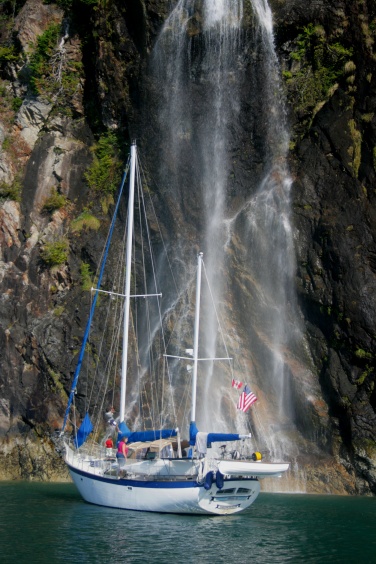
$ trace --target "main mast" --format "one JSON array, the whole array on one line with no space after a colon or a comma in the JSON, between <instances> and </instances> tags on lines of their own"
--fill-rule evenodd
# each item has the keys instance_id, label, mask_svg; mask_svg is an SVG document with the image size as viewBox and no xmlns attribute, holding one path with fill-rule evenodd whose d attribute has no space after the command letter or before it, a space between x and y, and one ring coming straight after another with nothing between
<instances>
[{"instance_id":1,"label":"main mast","mask_svg":"<svg viewBox=\"0 0 376 564\"><path fill-rule=\"evenodd\" d=\"M133 238L134 210L135 173L136 158L137 158L136 144L134 141L131 146L130 178L129 185L128 210L127 240L126 251L126 265L124 294L125 298L124 310L123 331L122 363L121 376L120 407L120 422L124 422L125 414L126 384L127 371L128 349L129 320L130 314L130 295L131 273L132 252Z\"/></svg>"},{"instance_id":2,"label":"main mast","mask_svg":"<svg viewBox=\"0 0 376 564\"><path fill-rule=\"evenodd\" d=\"M196 402L197 380L198 356L199 323L200 319L200 309L201 287L201 274L202 268L203 254L201 251L198 255L197 273L196 284L196 299L195 312L194 335L193 362L192 390L191 418L191 421L194 422L196 417Z\"/></svg>"}]
</instances>

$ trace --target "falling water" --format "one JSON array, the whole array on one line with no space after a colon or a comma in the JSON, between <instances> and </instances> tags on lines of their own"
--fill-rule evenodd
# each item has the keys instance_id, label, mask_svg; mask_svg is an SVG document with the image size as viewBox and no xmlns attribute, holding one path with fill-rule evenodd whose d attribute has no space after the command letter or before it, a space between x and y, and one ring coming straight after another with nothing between
<instances>
[{"instance_id":1,"label":"falling water","mask_svg":"<svg viewBox=\"0 0 376 564\"><path fill-rule=\"evenodd\" d=\"M226 196L230 161L229 147L234 136L233 124L239 122L241 85L244 77L241 72L244 56L241 55L243 6L242 0L207 0L201 3L193 0L180 0L166 23L154 52L153 67L157 70L156 83L166 85L161 94L162 99L159 106L160 134L163 138L164 152L162 178L174 187L175 195L181 199L187 217L194 213L198 218L197 244L204 253L207 272L212 292L217 299L221 299L223 292L223 280L221 274L223 270L225 247L225 235L223 224L226 213ZM217 333L217 323L213 311L208 309L205 315L203 343L207 356L215 356ZM203 405L199 411L198 422L201 427L209 429L213 422L212 411ZM209 365L205 376L201 378L202 396L206 395L213 379L213 365ZM182 192L182 186L189 187L189 194ZM181 247L182 255L187 250ZM219 387L214 395L219 394ZM227 425L222 421L222 427Z\"/></svg>"},{"instance_id":2,"label":"falling water","mask_svg":"<svg viewBox=\"0 0 376 564\"><path fill-rule=\"evenodd\" d=\"M207 273L215 299L220 303L226 326L236 326L231 335L231 344L239 358L235 364L236 376L254 386L260 397L257 420L253 423L259 427L256 437L275 459L292 455L294 451L291 435L293 414L291 384L293 375L298 371L303 374L301 385L309 373L298 359L306 356L299 326L294 291L294 248L290 217L290 178L286 161L289 139L285 116L279 66L274 47L272 16L267 0L179 0L164 26L152 55L151 89L153 98L158 101L152 111L152 137L158 136L159 185L166 198L174 201L176 218L180 214L196 229L195 242L204 253ZM239 431L246 430L248 417L235 411L234 391L229 388L229 378L211 365L202 379L200 398L207 397L198 407L197 422L200 430L233 430L234 422ZM217 343L217 319L206 310L202 342L207 356L214 356ZM174 254L193 258L183 234L177 229ZM254 21L252 34L244 22ZM229 270L236 268L236 278ZM287 431L281 433L281 424Z\"/></svg>"},{"instance_id":3,"label":"falling water","mask_svg":"<svg viewBox=\"0 0 376 564\"><path fill-rule=\"evenodd\" d=\"M260 394L265 393L265 404L269 406L269 412L259 419L259 439L264 449L269 451L274 458L279 459L296 454L296 449L285 433L280 432L281 424L290 431L293 412L289 382L291 374L291 358L302 340L295 301L294 280L295 266L293 237L290 219L290 193L291 181L286 161L289 139L285 116L279 66L274 47L272 13L266 0L251 0L258 22L258 48L262 54L263 65L259 70L263 78L263 110L267 116L264 123L264 133L267 144L264 160L265 165L262 179L257 190L229 224L229 231L236 230L235 224L243 219L242 237L246 241L248 269L252 274L253 282L251 293L253 298L252 315L256 322L252 324L253 344L256 350L253 356L253 371L260 387Z\"/></svg>"}]
</instances>

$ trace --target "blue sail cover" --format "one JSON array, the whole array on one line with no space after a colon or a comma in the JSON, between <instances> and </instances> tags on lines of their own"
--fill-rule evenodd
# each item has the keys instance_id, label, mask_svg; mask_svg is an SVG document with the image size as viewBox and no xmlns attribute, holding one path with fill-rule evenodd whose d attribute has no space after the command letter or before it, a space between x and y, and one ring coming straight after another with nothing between
<instances>
[{"instance_id":1,"label":"blue sail cover","mask_svg":"<svg viewBox=\"0 0 376 564\"><path fill-rule=\"evenodd\" d=\"M199 431L198 430L195 422L191 420L190 424L190 428L189 432L190 440L189 439L190 445L194 446L196 442L196 436Z\"/></svg>"},{"instance_id":2,"label":"blue sail cover","mask_svg":"<svg viewBox=\"0 0 376 564\"><path fill-rule=\"evenodd\" d=\"M239 434L219 433L209 433L207 437L207 443L208 447L212 442L222 442L239 440L241 438ZM194 421L190 423L190 445L195 445L196 441L196 438L198 431L197 427Z\"/></svg>"},{"instance_id":3,"label":"blue sail cover","mask_svg":"<svg viewBox=\"0 0 376 564\"><path fill-rule=\"evenodd\" d=\"M207 441L208 445L213 442L222 442L239 440L240 439L240 435L239 434L223 433L209 433L207 439Z\"/></svg>"},{"instance_id":4,"label":"blue sail cover","mask_svg":"<svg viewBox=\"0 0 376 564\"><path fill-rule=\"evenodd\" d=\"M77 448L78 448L83 444L84 444L88 436L92 431L93 430L93 426L92 424L88 413L86 413L85 417L82 422L80 427L77 432L76 436L74 438L74 443L76 447Z\"/></svg>"},{"instance_id":5,"label":"blue sail cover","mask_svg":"<svg viewBox=\"0 0 376 564\"><path fill-rule=\"evenodd\" d=\"M129 436L131 433L130 429L128 427L124 421L120 423L119 422L118 429L119 429L118 436L118 440L120 440L120 438L124 436L129 437Z\"/></svg>"}]
</instances>

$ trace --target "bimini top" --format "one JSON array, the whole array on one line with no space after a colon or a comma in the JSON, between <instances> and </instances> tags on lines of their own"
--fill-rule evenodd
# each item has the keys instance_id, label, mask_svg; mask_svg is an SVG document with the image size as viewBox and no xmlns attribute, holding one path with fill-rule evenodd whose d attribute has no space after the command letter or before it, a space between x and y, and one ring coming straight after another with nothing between
<instances>
[{"instance_id":1,"label":"bimini top","mask_svg":"<svg viewBox=\"0 0 376 564\"><path fill-rule=\"evenodd\" d=\"M158 458L173 458L175 457L171 441L164 439L159 439L159 440L147 442L136 442L129 445L128 459L137 459L135 460Z\"/></svg>"}]
</instances>

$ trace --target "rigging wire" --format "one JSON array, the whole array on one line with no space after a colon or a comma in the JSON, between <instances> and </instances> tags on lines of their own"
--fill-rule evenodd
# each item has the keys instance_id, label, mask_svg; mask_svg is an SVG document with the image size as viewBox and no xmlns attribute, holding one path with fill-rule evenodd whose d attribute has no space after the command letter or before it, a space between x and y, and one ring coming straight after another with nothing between
<instances>
[{"instance_id":1,"label":"rigging wire","mask_svg":"<svg viewBox=\"0 0 376 564\"><path fill-rule=\"evenodd\" d=\"M155 209L151 195L151 191L149 190L145 172L144 172L141 161L138 156L138 164L140 172L140 175L146 188L146 192L148 195L149 204L152 210L153 218L156 223L158 232L160 236L164 252L164 256L166 257L168 263L169 269L174 285L177 296L179 296L178 286L175 279L172 266L170 261L168 252L167 251L167 247L164 240L162 230L159 223L157 214ZM158 184L155 185L158 187Z\"/></svg>"},{"instance_id":2,"label":"rigging wire","mask_svg":"<svg viewBox=\"0 0 376 564\"><path fill-rule=\"evenodd\" d=\"M146 333L148 336L148 341L149 345L146 346L146 353L148 360L150 385L151 401L151 407L150 414L153 426L157 428L155 417L155 411L154 407L158 399L153 397L153 381L155 374L153 358L152 343L154 341L151 328L151 317L150 304L149 300L145 300L145 311ZM141 256L143 281L145 296L148 292L148 288L146 272L146 266L145 251L143 233L143 220L142 211L145 211L143 203L143 195L140 175L139 160L137 157L136 170L137 180L138 208L141 236L140 242L141 248ZM150 255L152 255L150 240L149 242ZM147 395L146 389L144 387L146 395ZM144 225L147 225L146 220Z\"/></svg>"},{"instance_id":3,"label":"rigging wire","mask_svg":"<svg viewBox=\"0 0 376 564\"><path fill-rule=\"evenodd\" d=\"M104 365L101 379L99 379L99 384L96 395L96 403L100 398L96 427L100 426L100 414L102 413L111 375L114 374L114 381L116 378L116 371L114 372L112 368L112 363L117 361L117 356L115 353L116 348L119 343L121 331L120 323L115 322L117 319L121 319L124 309L123 302L109 297L107 304L105 319L104 324L104 329L101 333L101 339L99 343L98 350L96 357L94 374L90 394L90 400L89 405L91 404L94 392L94 388L103 358ZM121 266L124 261L116 261L117 266L115 270L112 287L112 291L116 290L119 285L123 282L122 270ZM120 256L123 257L125 252L125 235L122 242ZM107 340L107 336L110 343L109 351L106 350ZM115 302L115 312L111 311L113 302ZM113 387L112 400L114 399L114 385ZM113 400L110 404L113 405Z\"/></svg>"},{"instance_id":4,"label":"rigging wire","mask_svg":"<svg viewBox=\"0 0 376 564\"><path fill-rule=\"evenodd\" d=\"M218 324L219 332L221 336L223 345L225 349L225 353L229 358L229 354L227 344L224 335L221 322L217 308L215 303L214 298L211 287L210 285L204 261L202 260L203 269L209 292L214 310L216 318ZM229 364L231 377L233 377L233 365L232 361L229 361Z\"/></svg>"},{"instance_id":5,"label":"rigging wire","mask_svg":"<svg viewBox=\"0 0 376 564\"><path fill-rule=\"evenodd\" d=\"M148 244L150 251L150 260L152 269L153 281L156 288L157 286L156 264L154 255L152 251L150 228L147 222L145 222L145 227ZM161 329L161 339L163 343L163 350L166 351L166 345L163 327L162 310L160 297L157 297L158 312L159 318L159 325ZM156 223L157 223L165 252L166 250L161 231L150 196L150 192L147 190L149 194L149 199ZM161 418L160 423L163 428L164 422L162 419L164 400L164 378L162 384L162 389L161 410L160 408ZM145 200L143 192L141 192L141 204L143 208L143 213L145 218L147 217ZM171 395L172 407L175 424L177 424L177 417L173 395ZM142 167L138 166L138 171L140 182L140 186L142 185L141 180ZM168 370L169 387L172 391L172 385L171 376ZM171 269L172 278L177 292L176 282ZM166 255L168 257L167 252ZM139 157L138 162L139 164Z\"/></svg>"},{"instance_id":6,"label":"rigging wire","mask_svg":"<svg viewBox=\"0 0 376 564\"><path fill-rule=\"evenodd\" d=\"M74 375L70 393L64 417L61 433L63 433L76 389L83 360L87 341L97 299L98 295L96 291L86 328ZM99 289L105 265L105 258L109 249L109 243L111 239L115 223L115 220L120 203L122 193L129 166L129 158L122 177L122 178L118 197L113 218L106 241L105 249L102 260L97 283L97 290Z\"/></svg>"}]
</instances>

